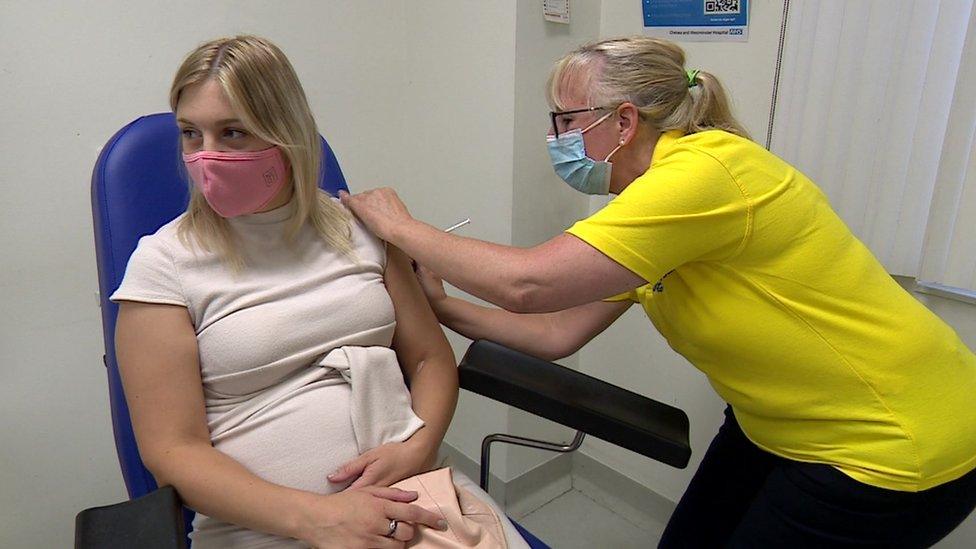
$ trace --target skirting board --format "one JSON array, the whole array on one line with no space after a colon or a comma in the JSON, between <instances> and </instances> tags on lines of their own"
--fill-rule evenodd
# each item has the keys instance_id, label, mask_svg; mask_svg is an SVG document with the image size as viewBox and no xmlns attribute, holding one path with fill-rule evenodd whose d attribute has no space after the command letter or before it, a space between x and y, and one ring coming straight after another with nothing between
<instances>
[{"instance_id":1,"label":"skirting board","mask_svg":"<svg viewBox=\"0 0 976 549\"><path fill-rule=\"evenodd\" d=\"M646 530L661 532L675 509L676 503L589 456L576 451L573 455L573 488L634 524Z\"/></svg>"},{"instance_id":2,"label":"skirting board","mask_svg":"<svg viewBox=\"0 0 976 549\"><path fill-rule=\"evenodd\" d=\"M575 489L629 521L644 529L661 531L675 508L675 503L587 455L578 451L567 454L560 454L532 469L507 482L492 474L489 480L490 493L514 520L518 520L571 489ZM448 444L442 444L440 454L440 465L454 467L477 482L480 474L478 463Z\"/></svg>"}]
</instances>

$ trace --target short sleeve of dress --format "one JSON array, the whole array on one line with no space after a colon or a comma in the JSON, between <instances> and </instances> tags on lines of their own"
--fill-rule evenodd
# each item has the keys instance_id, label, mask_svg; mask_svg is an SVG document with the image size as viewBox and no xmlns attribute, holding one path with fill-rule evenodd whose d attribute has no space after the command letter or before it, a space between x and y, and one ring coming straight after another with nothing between
<instances>
[{"instance_id":1,"label":"short sleeve of dress","mask_svg":"<svg viewBox=\"0 0 976 549\"><path fill-rule=\"evenodd\" d=\"M349 214L351 242L355 253L359 259L377 263L381 267L381 272L385 272L387 264L388 249L389 245L386 241L382 240L373 233L349 210L337 199L333 198L336 204Z\"/></svg>"},{"instance_id":2,"label":"short sleeve of dress","mask_svg":"<svg viewBox=\"0 0 976 549\"><path fill-rule=\"evenodd\" d=\"M110 297L112 302L131 301L188 306L173 255L162 233L142 237L129 260L121 285Z\"/></svg>"}]
</instances>

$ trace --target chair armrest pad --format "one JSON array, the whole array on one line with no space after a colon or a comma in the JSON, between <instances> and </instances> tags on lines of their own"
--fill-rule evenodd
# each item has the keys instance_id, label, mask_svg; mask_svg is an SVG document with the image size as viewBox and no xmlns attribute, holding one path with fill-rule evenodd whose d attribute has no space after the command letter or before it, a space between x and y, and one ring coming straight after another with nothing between
<instances>
[{"instance_id":1,"label":"chair armrest pad","mask_svg":"<svg viewBox=\"0 0 976 549\"><path fill-rule=\"evenodd\" d=\"M507 404L575 429L678 468L686 467L690 458L689 423L687 416L682 410L632 392L579 372L536 358L489 341L479 340L471 344L459 366L460 385L464 389Z\"/></svg>"},{"instance_id":2,"label":"chair armrest pad","mask_svg":"<svg viewBox=\"0 0 976 549\"><path fill-rule=\"evenodd\" d=\"M186 532L181 503L176 491L170 486L165 486L144 496L126 502L83 510L76 516L75 535L75 549L100 548L124 548L137 547L147 549L182 549L186 547Z\"/></svg>"}]
</instances>

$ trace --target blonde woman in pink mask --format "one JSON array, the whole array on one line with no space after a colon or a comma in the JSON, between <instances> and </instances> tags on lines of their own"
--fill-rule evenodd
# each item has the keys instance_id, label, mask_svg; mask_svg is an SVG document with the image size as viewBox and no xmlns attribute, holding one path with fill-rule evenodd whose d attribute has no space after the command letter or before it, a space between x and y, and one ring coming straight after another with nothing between
<instances>
[{"instance_id":1,"label":"blonde woman in pink mask","mask_svg":"<svg viewBox=\"0 0 976 549\"><path fill-rule=\"evenodd\" d=\"M188 211L140 241L113 301L120 303L116 344L125 391L141 456L160 485L172 484L189 507L197 511L192 538L195 547L401 547L425 528L432 532L448 527L445 517L413 503L418 494L388 487L393 483L430 469L456 406L458 387L454 356L403 253L373 236L338 202L319 190L320 137L296 73L281 51L265 39L243 36L209 42L190 53L176 74L169 97L182 133L183 160L192 182Z\"/></svg>"}]
</instances>

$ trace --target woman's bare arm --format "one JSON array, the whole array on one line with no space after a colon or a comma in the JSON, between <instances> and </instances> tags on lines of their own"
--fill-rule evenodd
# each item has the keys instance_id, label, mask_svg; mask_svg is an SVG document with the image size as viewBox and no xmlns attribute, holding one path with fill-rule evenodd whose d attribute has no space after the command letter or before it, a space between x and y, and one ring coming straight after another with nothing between
<instances>
[{"instance_id":1,"label":"woman's bare arm","mask_svg":"<svg viewBox=\"0 0 976 549\"><path fill-rule=\"evenodd\" d=\"M414 275L410 261L399 249L389 245L385 281L395 307L397 325L393 345L409 384L415 413L425 421L425 427L410 440L423 441L429 448L428 463L432 463L440 444L453 416L458 396L458 379L454 354Z\"/></svg>"}]
</instances>

